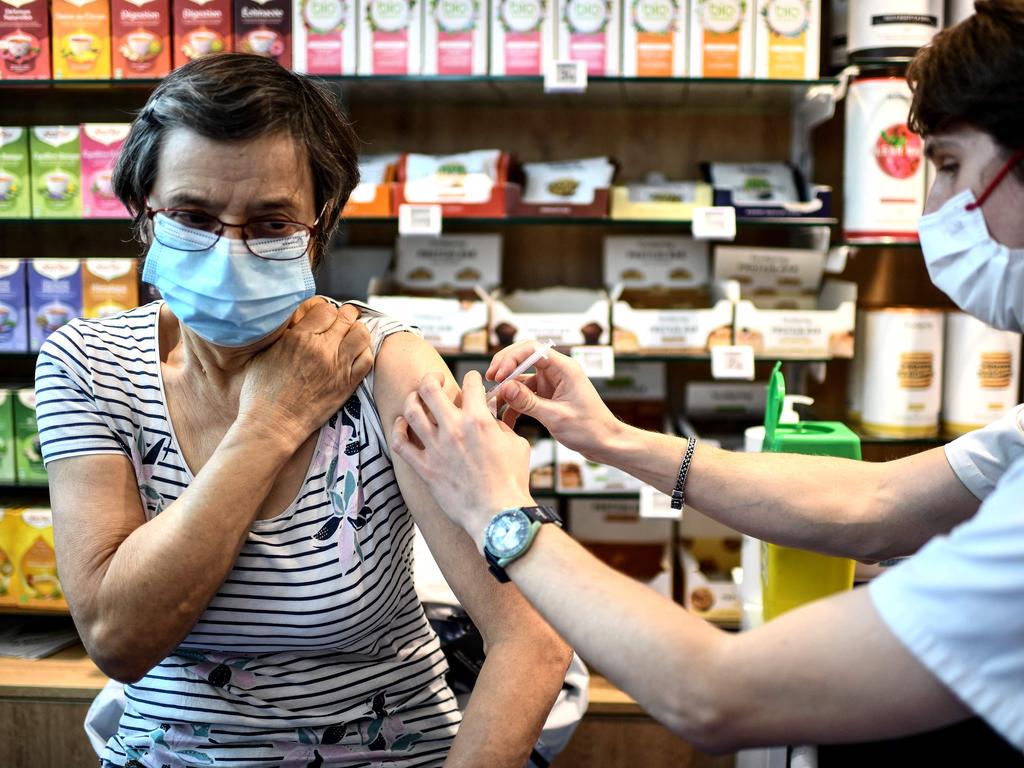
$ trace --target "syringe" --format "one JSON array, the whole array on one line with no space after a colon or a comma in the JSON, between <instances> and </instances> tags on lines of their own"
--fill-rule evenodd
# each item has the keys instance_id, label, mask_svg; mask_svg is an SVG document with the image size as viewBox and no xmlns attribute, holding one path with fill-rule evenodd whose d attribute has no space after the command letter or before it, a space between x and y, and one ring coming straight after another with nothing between
<instances>
[{"instance_id":1,"label":"syringe","mask_svg":"<svg viewBox=\"0 0 1024 768\"><path fill-rule=\"evenodd\" d=\"M554 347L554 341L549 339L547 342L536 344L534 352L508 375L495 385L486 395L486 400L492 413L496 413L496 401L498 391L503 383L510 380L514 380L534 366L537 361L543 358L548 358L550 350Z\"/></svg>"}]
</instances>

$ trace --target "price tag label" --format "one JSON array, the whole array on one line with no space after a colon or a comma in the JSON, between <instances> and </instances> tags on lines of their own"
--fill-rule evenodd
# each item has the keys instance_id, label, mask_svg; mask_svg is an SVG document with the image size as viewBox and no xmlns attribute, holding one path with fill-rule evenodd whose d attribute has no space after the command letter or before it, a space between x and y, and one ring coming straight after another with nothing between
<instances>
[{"instance_id":1,"label":"price tag label","mask_svg":"<svg viewBox=\"0 0 1024 768\"><path fill-rule=\"evenodd\" d=\"M711 365L713 379L732 379L753 380L755 376L754 364L755 360L753 347L746 345L739 346L715 346L711 348Z\"/></svg>"},{"instance_id":2,"label":"price tag label","mask_svg":"<svg viewBox=\"0 0 1024 768\"><path fill-rule=\"evenodd\" d=\"M573 60L560 60L552 63L545 73L544 84L545 93L582 93L586 91L588 80L586 62Z\"/></svg>"},{"instance_id":3,"label":"price tag label","mask_svg":"<svg viewBox=\"0 0 1024 768\"><path fill-rule=\"evenodd\" d=\"M421 205L401 204L399 208L399 236L437 236L441 234L442 228L442 209L440 205Z\"/></svg>"},{"instance_id":4,"label":"price tag label","mask_svg":"<svg viewBox=\"0 0 1024 768\"><path fill-rule=\"evenodd\" d=\"M728 206L713 206L709 207L695 207L693 211L692 228L692 233L695 239L709 239L733 241L736 236L736 223L735 208Z\"/></svg>"},{"instance_id":5,"label":"price tag label","mask_svg":"<svg viewBox=\"0 0 1024 768\"><path fill-rule=\"evenodd\" d=\"M850 246L836 246L827 251L824 268L825 272L832 274L840 274L845 270L850 252Z\"/></svg>"},{"instance_id":6,"label":"price tag label","mask_svg":"<svg viewBox=\"0 0 1024 768\"><path fill-rule=\"evenodd\" d=\"M613 347L605 345L583 345L571 347L570 352L571 357L578 362L586 375L590 378L605 379L614 377L615 371L615 360Z\"/></svg>"},{"instance_id":7,"label":"price tag label","mask_svg":"<svg viewBox=\"0 0 1024 768\"><path fill-rule=\"evenodd\" d=\"M639 501L639 514L640 518L659 519L665 519L681 521L683 517L683 510L676 510L671 508L671 497L648 485L641 486Z\"/></svg>"}]
</instances>

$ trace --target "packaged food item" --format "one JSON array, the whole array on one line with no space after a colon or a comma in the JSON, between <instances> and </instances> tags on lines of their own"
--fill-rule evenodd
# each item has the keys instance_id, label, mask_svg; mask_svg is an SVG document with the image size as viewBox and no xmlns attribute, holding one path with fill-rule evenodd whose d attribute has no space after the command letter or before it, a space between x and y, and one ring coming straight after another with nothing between
<instances>
[{"instance_id":1,"label":"packaged food item","mask_svg":"<svg viewBox=\"0 0 1024 768\"><path fill-rule=\"evenodd\" d=\"M357 66L357 24L354 0L294 0L293 67L297 72L325 75L355 75Z\"/></svg>"},{"instance_id":2,"label":"packaged food item","mask_svg":"<svg viewBox=\"0 0 1024 768\"><path fill-rule=\"evenodd\" d=\"M810 80L817 79L819 75L819 45L821 14L820 0L757 0L755 59L754 74L755 78Z\"/></svg>"},{"instance_id":3,"label":"packaged food item","mask_svg":"<svg viewBox=\"0 0 1024 768\"><path fill-rule=\"evenodd\" d=\"M51 0L51 16L53 47L53 79L111 79L110 0Z\"/></svg>"},{"instance_id":4,"label":"packaged food item","mask_svg":"<svg viewBox=\"0 0 1024 768\"><path fill-rule=\"evenodd\" d=\"M669 520L648 519L639 517L639 501L632 499L573 499L569 504L569 525L572 536L598 558L613 568L644 583L667 580L669 569L668 547L671 540L671 524Z\"/></svg>"},{"instance_id":5,"label":"packaged food item","mask_svg":"<svg viewBox=\"0 0 1024 768\"><path fill-rule=\"evenodd\" d=\"M620 70L620 48L621 0L558 0L557 53L559 59L580 60L586 63L588 75L593 77L618 75Z\"/></svg>"},{"instance_id":6,"label":"packaged food item","mask_svg":"<svg viewBox=\"0 0 1024 768\"><path fill-rule=\"evenodd\" d=\"M994 329L968 314L956 311L945 314L945 360L943 382L942 426L945 434L959 435L982 427L1001 417L1017 404L1020 380L1021 334Z\"/></svg>"},{"instance_id":7,"label":"packaged food item","mask_svg":"<svg viewBox=\"0 0 1024 768\"><path fill-rule=\"evenodd\" d=\"M739 624L741 611L739 588L732 572L741 565L741 537L739 533L703 515L698 511L688 507L683 517L680 530L682 541L680 555L682 559L684 592L683 601L687 610L720 626L733 627Z\"/></svg>"},{"instance_id":8,"label":"packaged food item","mask_svg":"<svg viewBox=\"0 0 1024 768\"><path fill-rule=\"evenodd\" d=\"M24 606L67 607L59 580L53 534L52 511L47 507L27 507L20 511L15 553L15 568L19 578L19 589L18 604Z\"/></svg>"},{"instance_id":9,"label":"packaged food item","mask_svg":"<svg viewBox=\"0 0 1024 768\"><path fill-rule=\"evenodd\" d=\"M796 203L801 199L793 169L788 165L780 163L730 163L714 162L707 165L709 181L716 190L727 190L731 192L733 205L782 205Z\"/></svg>"},{"instance_id":10,"label":"packaged food item","mask_svg":"<svg viewBox=\"0 0 1024 768\"><path fill-rule=\"evenodd\" d=\"M47 0L0 0L0 80L29 79L51 79L50 45L50 27Z\"/></svg>"},{"instance_id":11,"label":"packaged food item","mask_svg":"<svg viewBox=\"0 0 1024 768\"><path fill-rule=\"evenodd\" d=\"M395 269L395 281L400 288L411 295L454 296L464 300L476 300L477 296L474 290L477 286L491 288L501 283L501 238L497 235L473 235L457 236L449 235L434 237L400 237L397 242L397 253Z\"/></svg>"},{"instance_id":12,"label":"packaged food item","mask_svg":"<svg viewBox=\"0 0 1024 768\"><path fill-rule=\"evenodd\" d=\"M28 336L29 332L27 291L25 262L20 259L0 259L0 352L21 353L28 351L29 347Z\"/></svg>"},{"instance_id":13,"label":"packaged food item","mask_svg":"<svg viewBox=\"0 0 1024 768\"><path fill-rule=\"evenodd\" d=\"M832 72L838 72L847 66L849 56L848 51L848 8L849 0L831 0L831 12L829 40L830 44L830 63Z\"/></svg>"},{"instance_id":14,"label":"packaged food item","mask_svg":"<svg viewBox=\"0 0 1024 768\"><path fill-rule=\"evenodd\" d=\"M746 246L717 246L715 252L715 269L714 276L716 280L734 280L740 285L741 297L751 300L758 307L770 309L814 309L817 305L817 297L823 276L826 253L809 249L777 248L766 248Z\"/></svg>"},{"instance_id":15,"label":"packaged food item","mask_svg":"<svg viewBox=\"0 0 1024 768\"><path fill-rule=\"evenodd\" d=\"M865 433L886 437L929 437L938 435L939 415L942 397L943 343L943 312L938 310L911 308L865 310L864 335L865 349L862 402L862 429Z\"/></svg>"},{"instance_id":16,"label":"packaged food item","mask_svg":"<svg viewBox=\"0 0 1024 768\"><path fill-rule=\"evenodd\" d=\"M629 77L685 77L687 73L687 17L686 3L680 3L676 0L622 0L623 75Z\"/></svg>"},{"instance_id":17,"label":"packaged food item","mask_svg":"<svg viewBox=\"0 0 1024 768\"><path fill-rule=\"evenodd\" d=\"M358 0L358 14L360 22L358 71L359 75L417 75L421 73L422 64L421 47L425 0Z\"/></svg>"},{"instance_id":18,"label":"packaged food item","mask_svg":"<svg viewBox=\"0 0 1024 768\"><path fill-rule=\"evenodd\" d=\"M652 306L679 306L681 302L706 299L710 278L708 243L687 237L663 237L651 236L609 236L604 239L604 283L608 286L622 285L621 297L637 306L648 303Z\"/></svg>"},{"instance_id":19,"label":"packaged food item","mask_svg":"<svg viewBox=\"0 0 1024 768\"><path fill-rule=\"evenodd\" d=\"M615 167L608 158L602 157L551 163L528 163L523 165L523 171L526 179L522 202L530 204L558 203L578 205L587 205L593 203L597 189L609 189L615 172Z\"/></svg>"},{"instance_id":20,"label":"packaged food item","mask_svg":"<svg viewBox=\"0 0 1024 768\"><path fill-rule=\"evenodd\" d=\"M695 207L712 205L713 197L710 185L699 181L673 181L662 179L649 179L648 181L613 186L610 210L612 219L666 220L671 221L691 221Z\"/></svg>"},{"instance_id":21,"label":"packaged food item","mask_svg":"<svg viewBox=\"0 0 1024 768\"><path fill-rule=\"evenodd\" d=\"M846 102L844 173L844 237L849 240L917 240L917 224L923 210L925 195L925 164L922 139L908 128L907 122L911 99L911 90L905 79L897 77L873 77L854 81L850 84Z\"/></svg>"},{"instance_id":22,"label":"packaged food item","mask_svg":"<svg viewBox=\"0 0 1024 768\"><path fill-rule=\"evenodd\" d=\"M18 389L14 401L14 425L16 452L16 482L21 485L45 485L48 480L43 462L41 446L36 419L36 398L34 388Z\"/></svg>"},{"instance_id":23,"label":"packaged food item","mask_svg":"<svg viewBox=\"0 0 1024 768\"><path fill-rule=\"evenodd\" d=\"M31 192L31 181L29 159L29 132L23 127L0 127L0 218L28 218L32 215Z\"/></svg>"},{"instance_id":24,"label":"packaged food item","mask_svg":"<svg viewBox=\"0 0 1024 768\"><path fill-rule=\"evenodd\" d=\"M138 306L139 301L138 288L138 262L131 258L90 258L84 260L84 268L82 273L83 287L83 312L85 318L105 318Z\"/></svg>"},{"instance_id":25,"label":"packaged food item","mask_svg":"<svg viewBox=\"0 0 1024 768\"><path fill-rule=\"evenodd\" d=\"M944 0L857 0L849 3L848 16L848 44L850 60L856 62L885 61L911 57L922 47L928 44L943 27Z\"/></svg>"},{"instance_id":26,"label":"packaged food item","mask_svg":"<svg viewBox=\"0 0 1024 768\"><path fill-rule=\"evenodd\" d=\"M9 502L0 502L0 605L4 606L17 604L18 588L14 557L16 542L20 520L20 508L16 505Z\"/></svg>"},{"instance_id":27,"label":"packaged food item","mask_svg":"<svg viewBox=\"0 0 1024 768\"><path fill-rule=\"evenodd\" d=\"M81 125L81 143L82 214L84 218L129 218L129 213L114 193L112 186L112 172L117 159L131 126L126 123L93 123Z\"/></svg>"},{"instance_id":28,"label":"packaged food item","mask_svg":"<svg viewBox=\"0 0 1024 768\"><path fill-rule=\"evenodd\" d=\"M519 341L532 339L551 340L562 349L578 345L597 345L609 343L609 301L606 292L579 288L554 287L533 291L520 290L507 295L497 290L491 298L490 327L490 341L492 348L503 347Z\"/></svg>"},{"instance_id":29,"label":"packaged food item","mask_svg":"<svg viewBox=\"0 0 1024 768\"><path fill-rule=\"evenodd\" d=\"M79 126L33 126L30 135L30 153L32 177L32 218L81 218L80 131Z\"/></svg>"},{"instance_id":30,"label":"packaged food item","mask_svg":"<svg viewBox=\"0 0 1024 768\"><path fill-rule=\"evenodd\" d=\"M59 258L55 259L37 258L29 261L28 276L29 314L31 319L30 330L30 351L38 351L48 336L71 320L83 316L82 295L82 277L81 262L76 259Z\"/></svg>"},{"instance_id":31,"label":"packaged food item","mask_svg":"<svg viewBox=\"0 0 1024 768\"><path fill-rule=\"evenodd\" d=\"M426 12L424 31L423 73L427 75L486 75L488 70L488 37L489 17L486 4L478 0L430 0Z\"/></svg>"},{"instance_id":32,"label":"packaged food item","mask_svg":"<svg viewBox=\"0 0 1024 768\"><path fill-rule=\"evenodd\" d=\"M15 392L7 388L0 388L0 483L12 485L16 480L16 453L14 423L14 408ZM2 575L3 555L0 553L0 578Z\"/></svg>"},{"instance_id":33,"label":"packaged food item","mask_svg":"<svg viewBox=\"0 0 1024 768\"><path fill-rule=\"evenodd\" d=\"M111 0L112 66L114 79L151 79L165 77L171 71L171 15L170 0Z\"/></svg>"},{"instance_id":34,"label":"packaged food item","mask_svg":"<svg viewBox=\"0 0 1024 768\"><path fill-rule=\"evenodd\" d=\"M400 155L394 154L362 155L359 160L360 182L352 191L343 213L344 217L386 217L392 214L391 197L389 185L395 178Z\"/></svg>"},{"instance_id":35,"label":"packaged food item","mask_svg":"<svg viewBox=\"0 0 1024 768\"><path fill-rule=\"evenodd\" d=\"M751 77L753 73L754 33L754 0L691 0L690 35L690 62L689 71L691 77L726 78L742 78Z\"/></svg>"},{"instance_id":36,"label":"packaged food item","mask_svg":"<svg viewBox=\"0 0 1024 768\"><path fill-rule=\"evenodd\" d=\"M557 18L556 0L491 0L491 62L490 75L529 76L544 75L555 59L555 46L556 42L554 28Z\"/></svg>"},{"instance_id":37,"label":"packaged food item","mask_svg":"<svg viewBox=\"0 0 1024 768\"><path fill-rule=\"evenodd\" d=\"M287 69L292 68L292 18L293 0L234 0L234 51L259 55L273 59Z\"/></svg>"},{"instance_id":38,"label":"packaged food item","mask_svg":"<svg viewBox=\"0 0 1024 768\"><path fill-rule=\"evenodd\" d=\"M403 202L428 204L433 203L456 202L470 204L483 204L491 200L495 186L503 181L507 159L500 150L480 150L449 155L427 155L410 153L403 156L399 168L399 177L402 182Z\"/></svg>"},{"instance_id":39,"label":"packaged food item","mask_svg":"<svg viewBox=\"0 0 1024 768\"><path fill-rule=\"evenodd\" d=\"M207 54L233 51L232 28L233 17L231 0L172 0L174 45L173 65L176 69L191 60Z\"/></svg>"}]
</instances>

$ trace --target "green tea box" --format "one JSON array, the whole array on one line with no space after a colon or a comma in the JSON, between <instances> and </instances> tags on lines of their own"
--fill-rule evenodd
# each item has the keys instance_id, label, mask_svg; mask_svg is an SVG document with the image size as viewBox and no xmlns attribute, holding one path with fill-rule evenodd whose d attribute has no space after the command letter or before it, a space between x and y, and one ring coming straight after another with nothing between
<instances>
[{"instance_id":1,"label":"green tea box","mask_svg":"<svg viewBox=\"0 0 1024 768\"><path fill-rule=\"evenodd\" d=\"M24 127L0 127L0 218L29 218L31 214L31 207L28 132Z\"/></svg>"},{"instance_id":2,"label":"green tea box","mask_svg":"<svg viewBox=\"0 0 1024 768\"><path fill-rule=\"evenodd\" d=\"M32 175L32 218L52 218L57 219L80 218L82 214L80 170L80 126L36 126L31 129L30 140L30 156Z\"/></svg>"},{"instance_id":3,"label":"green tea box","mask_svg":"<svg viewBox=\"0 0 1024 768\"><path fill-rule=\"evenodd\" d=\"M0 484L14 484L16 475L15 470L14 400L14 392L8 389L0 388Z\"/></svg>"},{"instance_id":4,"label":"green tea box","mask_svg":"<svg viewBox=\"0 0 1024 768\"><path fill-rule=\"evenodd\" d=\"M18 389L14 401L14 426L16 453L16 483L24 485L46 485L47 475L43 463L41 444L36 421L36 396L33 388Z\"/></svg>"}]
</instances>

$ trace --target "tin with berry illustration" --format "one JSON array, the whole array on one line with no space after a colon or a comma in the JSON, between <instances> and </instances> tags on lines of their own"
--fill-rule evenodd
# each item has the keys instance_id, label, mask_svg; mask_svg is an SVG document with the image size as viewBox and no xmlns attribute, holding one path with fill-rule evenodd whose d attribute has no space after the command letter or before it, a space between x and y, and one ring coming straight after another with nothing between
<instances>
[{"instance_id":1,"label":"tin with berry illustration","mask_svg":"<svg viewBox=\"0 0 1024 768\"><path fill-rule=\"evenodd\" d=\"M851 83L846 103L844 175L844 238L850 241L877 241L884 242L917 241L917 221L922 213L925 197L925 162L922 139L909 129L907 123L911 97L910 87L903 77L879 76L861 79Z\"/></svg>"}]
</instances>

